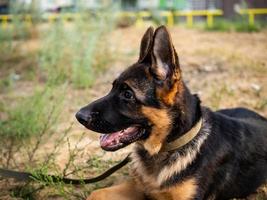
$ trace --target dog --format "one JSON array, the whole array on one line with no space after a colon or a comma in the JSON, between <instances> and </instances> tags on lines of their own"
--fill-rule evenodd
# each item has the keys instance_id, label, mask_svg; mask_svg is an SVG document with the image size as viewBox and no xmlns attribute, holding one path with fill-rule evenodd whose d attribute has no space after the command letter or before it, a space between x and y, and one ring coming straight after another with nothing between
<instances>
[{"instance_id":1,"label":"dog","mask_svg":"<svg viewBox=\"0 0 267 200\"><path fill-rule=\"evenodd\" d=\"M100 146L107 151L116 151L130 144L135 143L131 157L131 177L123 184L102 189L92 192L88 199L93 200L202 200L210 199L223 200L234 198L243 198L255 192L257 188L264 184L267 178L267 119L260 115L245 108L224 109L213 112L208 107L201 106L201 102L197 95L192 94L183 81L178 57L169 33L165 26L160 26L155 30L151 27L146 31L141 41L139 58L137 62L130 66L115 79L111 91L104 97L80 109L76 115L77 120L88 129L101 133L100 140Z\"/></svg>"}]
</instances>

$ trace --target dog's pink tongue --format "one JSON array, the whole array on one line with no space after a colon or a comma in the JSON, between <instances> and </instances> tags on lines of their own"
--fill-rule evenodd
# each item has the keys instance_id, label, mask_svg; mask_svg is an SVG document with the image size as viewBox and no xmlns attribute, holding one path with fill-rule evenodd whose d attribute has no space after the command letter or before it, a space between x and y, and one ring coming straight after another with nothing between
<instances>
[{"instance_id":1,"label":"dog's pink tongue","mask_svg":"<svg viewBox=\"0 0 267 200\"><path fill-rule=\"evenodd\" d=\"M119 134L122 132L120 131L110 134L105 134L101 135L100 140L100 146L102 147L106 147L113 146L119 143Z\"/></svg>"},{"instance_id":2,"label":"dog's pink tongue","mask_svg":"<svg viewBox=\"0 0 267 200\"><path fill-rule=\"evenodd\" d=\"M101 135L100 140L100 146L104 148L106 147L110 147L115 146L122 142L123 143L125 139L126 139L130 136L138 132L138 128L136 127L128 127L128 128L123 130L108 134L105 134Z\"/></svg>"}]
</instances>

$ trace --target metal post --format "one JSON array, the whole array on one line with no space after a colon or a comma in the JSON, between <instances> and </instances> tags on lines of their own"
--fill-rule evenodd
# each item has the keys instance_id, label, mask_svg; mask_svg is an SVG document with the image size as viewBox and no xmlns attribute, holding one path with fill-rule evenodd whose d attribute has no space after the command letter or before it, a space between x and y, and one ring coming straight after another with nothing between
<instances>
[{"instance_id":1,"label":"metal post","mask_svg":"<svg viewBox=\"0 0 267 200\"><path fill-rule=\"evenodd\" d=\"M249 13L249 25L254 26L254 14L251 10Z\"/></svg>"},{"instance_id":2,"label":"metal post","mask_svg":"<svg viewBox=\"0 0 267 200\"><path fill-rule=\"evenodd\" d=\"M187 13L187 25L188 27L192 27L193 25L193 17L192 13Z\"/></svg>"},{"instance_id":3,"label":"metal post","mask_svg":"<svg viewBox=\"0 0 267 200\"><path fill-rule=\"evenodd\" d=\"M7 28L8 22L8 16L7 15L3 15L2 18L2 28L5 29Z\"/></svg>"},{"instance_id":4,"label":"metal post","mask_svg":"<svg viewBox=\"0 0 267 200\"><path fill-rule=\"evenodd\" d=\"M213 27L213 14L208 12L207 17L207 24L209 28Z\"/></svg>"}]
</instances>

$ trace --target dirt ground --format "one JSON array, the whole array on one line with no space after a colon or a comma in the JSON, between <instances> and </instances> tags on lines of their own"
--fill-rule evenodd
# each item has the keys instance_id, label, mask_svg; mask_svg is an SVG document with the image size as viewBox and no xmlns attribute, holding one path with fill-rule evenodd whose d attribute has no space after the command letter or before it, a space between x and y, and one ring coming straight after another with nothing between
<instances>
[{"instance_id":1,"label":"dirt ground","mask_svg":"<svg viewBox=\"0 0 267 200\"><path fill-rule=\"evenodd\" d=\"M184 79L191 91L198 94L202 101L202 105L210 107L215 110L228 107L247 107L256 111L267 117L267 30L258 33L214 32L207 32L199 30L190 30L176 27L170 29L174 44L179 57ZM145 28L138 29L131 26L130 28L118 29L111 33L110 38L114 52L114 61L107 66L107 71L97 79L92 88L84 90L80 90L69 88L64 105L64 116L56 128L59 133L72 124L73 124L69 138L71 148L76 145L80 135L85 132L86 134L78 144L78 148L83 150L83 154L79 157L78 162L82 163L93 155L99 155L103 160L120 160L131 150L131 146L114 153L103 152L99 146L99 135L84 129L76 120L74 116L76 112L81 107L105 94L110 90L112 81L117 77L122 70L137 60L139 48L139 43ZM68 149L67 145L61 149L56 161L63 168L68 159ZM30 91L33 86L32 83L22 81L10 95L20 95L19 91ZM50 138L47 143L43 144L43 149L50 149L56 138ZM39 155L44 154L40 150Z\"/></svg>"}]
</instances>

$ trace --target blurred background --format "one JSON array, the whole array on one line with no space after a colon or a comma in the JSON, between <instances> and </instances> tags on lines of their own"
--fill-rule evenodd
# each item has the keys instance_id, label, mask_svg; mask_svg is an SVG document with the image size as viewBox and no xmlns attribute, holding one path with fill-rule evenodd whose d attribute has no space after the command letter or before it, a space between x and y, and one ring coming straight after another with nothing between
<instances>
[{"instance_id":1,"label":"blurred background","mask_svg":"<svg viewBox=\"0 0 267 200\"><path fill-rule=\"evenodd\" d=\"M215 110L219 108L242 106L252 109L267 117L267 0L261 0L67 0L0 0L0 148L0 167L36 173L53 174L75 178L82 178L94 176L104 171L125 157L130 150L131 146L114 153L103 152L99 147L98 134L85 130L73 117L79 108L104 95L111 89L111 84L120 72L137 60L140 40L147 27L165 24L169 29L179 56L185 80L193 92L198 94L202 100L202 105L208 106ZM91 185L82 185L78 187L56 184L48 178L38 182L20 183L13 180L0 179L0 199L85 199L94 189L110 185L124 179L128 173L126 167L104 181ZM267 187L263 187L251 199L267 199Z\"/></svg>"}]
</instances>

